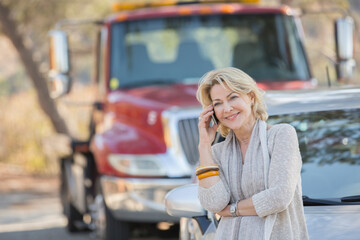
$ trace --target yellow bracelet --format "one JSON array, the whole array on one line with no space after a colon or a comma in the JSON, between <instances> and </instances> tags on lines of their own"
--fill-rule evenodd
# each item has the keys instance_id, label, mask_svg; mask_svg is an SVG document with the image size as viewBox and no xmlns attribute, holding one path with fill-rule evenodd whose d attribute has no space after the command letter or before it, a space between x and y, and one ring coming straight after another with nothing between
<instances>
[{"instance_id":1,"label":"yellow bracelet","mask_svg":"<svg viewBox=\"0 0 360 240\"><path fill-rule=\"evenodd\" d=\"M209 172L201 173L202 174L198 175L198 179L200 180L208 177L215 176L219 175L219 171L207 171Z\"/></svg>"}]
</instances>

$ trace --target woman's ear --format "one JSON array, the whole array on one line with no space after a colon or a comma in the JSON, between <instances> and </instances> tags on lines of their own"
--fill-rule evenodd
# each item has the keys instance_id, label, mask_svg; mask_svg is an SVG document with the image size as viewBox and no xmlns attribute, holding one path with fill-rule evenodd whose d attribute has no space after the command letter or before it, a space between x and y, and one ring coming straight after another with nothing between
<instances>
[{"instance_id":1,"label":"woman's ear","mask_svg":"<svg viewBox=\"0 0 360 240\"><path fill-rule=\"evenodd\" d=\"M251 93L248 93L249 99L250 97L251 102L254 102L255 100L255 94L253 92L249 92Z\"/></svg>"}]
</instances>

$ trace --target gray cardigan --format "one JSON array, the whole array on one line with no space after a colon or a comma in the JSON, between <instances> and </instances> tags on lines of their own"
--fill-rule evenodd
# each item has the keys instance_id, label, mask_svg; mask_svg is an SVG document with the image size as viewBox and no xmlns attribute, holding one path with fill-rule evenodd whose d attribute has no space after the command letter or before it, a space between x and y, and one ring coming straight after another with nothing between
<instances>
[{"instance_id":1,"label":"gray cardigan","mask_svg":"<svg viewBox=\"0 0 360 240\"><path fill-rule=\"evenodd\" d=\"M264 239L264 231L269 228L265 223L266 218L272 216L275 222L270 228L270 238L274 240L308 239L308 235L303 211L301 181L300 173L302 163L298 145L298 141L295 129L289 124L277 124L266 131L268 152L270 156L270 163L268 173L268 182L265 183L264 168L264 162L262 158L261 150L259 133L253 130L245 158L244 164L242 164L240 146L234 134L230 132L225 141L213 146L212 151L214 160L220 167L220 180L210 188L199 187L198 196L203 207L213 213L219 212L230 203L251 197L254 205L257 216L222 217L216 232L215 240L235 240L239 239L258 240Z\"/></svg>"}]
</instances>

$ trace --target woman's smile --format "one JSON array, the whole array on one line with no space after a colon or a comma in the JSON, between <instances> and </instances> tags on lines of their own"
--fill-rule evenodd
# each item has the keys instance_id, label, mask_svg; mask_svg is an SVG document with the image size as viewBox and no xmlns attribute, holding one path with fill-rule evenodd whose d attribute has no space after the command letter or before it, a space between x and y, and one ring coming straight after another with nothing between
<instances>
[{"instance_id":1,"label":"woman's smile","mask_svg":"<svg viewBox=\"0 0 360 240\"><path fill-rule=\"evenodd\" d=\"M235 113L224 118L227 120L231 121L235 120L240 113L238 112L239 113Z\"/></svg>"}]
</instances>

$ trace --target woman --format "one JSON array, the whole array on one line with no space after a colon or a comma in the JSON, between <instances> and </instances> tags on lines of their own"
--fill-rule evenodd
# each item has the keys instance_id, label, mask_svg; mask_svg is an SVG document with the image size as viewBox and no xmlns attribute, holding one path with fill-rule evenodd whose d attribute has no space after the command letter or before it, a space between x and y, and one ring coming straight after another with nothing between
<instances>
[{"instance_id":1,"label":"woman","mask_svg":"<svg viewBox=\"0 0 360 240\"><path fill-rule=\"evenodd\" d=\"M197 93L197 98L204 108L199 117L199 139L200 165L196 171L199 181L199 198L203 207L209 211L220 215L221 219L217 229L215 239L228 240L246 239L253 240L272 239L276 240L283 239L308 239L303 209L300 171L302 163L295 129L291 125L281 124L270 126L265 123L268 116L263 102L262 95L253 79L241 70L234 68L225 68L211 71L204 75L200 81ZM223 142L211 146L217 130L226 138ZM213 113L218 119L218 125L210 124Z\"/></svg>"}]
</instances>

